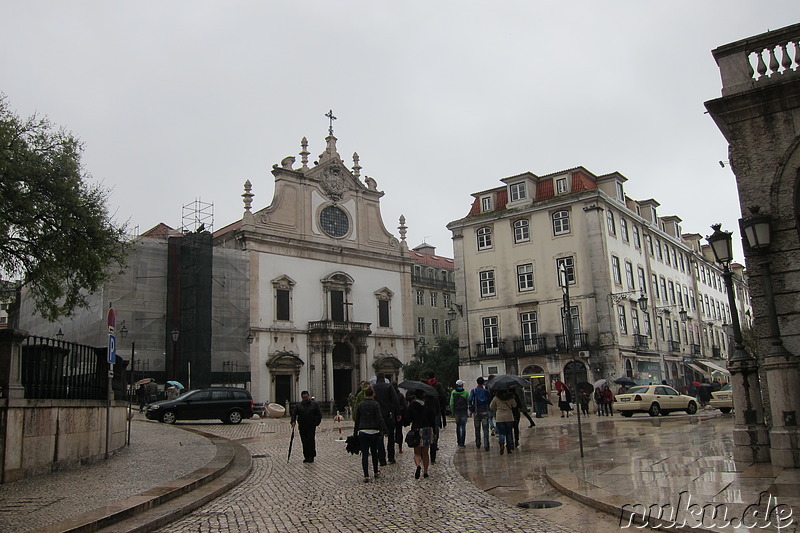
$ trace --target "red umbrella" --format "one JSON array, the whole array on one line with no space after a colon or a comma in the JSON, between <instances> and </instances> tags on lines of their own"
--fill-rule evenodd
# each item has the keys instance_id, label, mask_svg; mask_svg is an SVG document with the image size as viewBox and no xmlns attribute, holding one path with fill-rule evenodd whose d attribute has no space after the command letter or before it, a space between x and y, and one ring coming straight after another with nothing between
<instances>
[{"instance_id":1,"label":"red umbrella","mask_svg":"<svg viewBox=\"0 0 800 533\"><path fill-rule=\"evenodd\" d=\"M555 387L556 391L560 392L567 387L566 386L563 382L559 381L556 381L555 383Z\"/></svg>"},{"instance_id":2,"label":"red umbrella","mask_svg":"<svg viewBox=\"0 0 800 533\"><path fill-rule=\"evenodd\" d=\"M701 386L701 383L696 381L694 381L690 384L694 387L698 387Z\"/></svg>"}]
</instances>

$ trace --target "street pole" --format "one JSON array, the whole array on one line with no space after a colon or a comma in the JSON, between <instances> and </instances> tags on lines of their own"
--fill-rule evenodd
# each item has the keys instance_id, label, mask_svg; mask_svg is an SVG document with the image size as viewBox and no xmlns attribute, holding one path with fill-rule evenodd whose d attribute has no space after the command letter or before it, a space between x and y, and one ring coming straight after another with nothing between
<instances>
[{"instance_id":1,"label":"street pole","mask_svg":"<svg viewBox=\"0 0 800 533\"><path fill-rule=\"evenodd\" d=\"M575 400L578 422L578 429L580 456L584 458L584 452L582 435L581 412L577 388L577 368L578 362L575 358L573 347L573 333L571 315L571 309L569 291L569 284L566 270L566 266L562 263L559 267L559 275L562 281L563 301L564 309L562 316L565 320L565 328L566 346L570 357L572 361L573 387L573 395Z\"/></svg>"},{"instance_id":2,"label":"street pole","mask_svg":"<svg viewBox=\"0 0 800 533\"><path fill-rule=\"evenodd\" d=\"M132 409L132 398L135 391L134 387L135 375L134 369L135 347L135 340L131 340L131 379L129 385L129 403L127 415L128 420L128 424L127 439L126 445L130 447L131 431Z\"/></svg>"}]
</instances>

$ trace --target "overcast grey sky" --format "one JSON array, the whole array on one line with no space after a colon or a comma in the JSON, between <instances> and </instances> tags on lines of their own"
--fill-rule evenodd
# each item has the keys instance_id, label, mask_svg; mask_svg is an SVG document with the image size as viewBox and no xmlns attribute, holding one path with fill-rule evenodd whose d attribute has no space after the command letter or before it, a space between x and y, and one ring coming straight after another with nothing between
<instances>
[{"instance_id":1,"label":"overcast grey sky","mask_svg":"<svg viewBox=\"0 0 800 533\"><path fill-rule=\"evenodd\" d=\"M427 239L443 255L453 254L446 224L467 214L472 193L499 185L498 179L527 171L542 175L580 165L599 175L617 170L629 178L626 193L637 199L655 198L662 204L658 214L681 216L684 231L709 234L712 222L733 230L740 215L733 173L717 163L727 158L727 144L702 105L720 95L721 81L710 51L717 46L798 22L800 7L797 0L585 1L318 1L288 2L244 1L169 1L157 2L0 0L0 89L20 115L43 114L76 133L85 142L84 166L111 191L110 206L116 217L144 231L162 221L176 228L181 222L181 206L197 199L215 204L215 230L242 217L242 182L252 181L255 210L269 205L273 190L272 165L300 151L300 138L307 136L312 157L323 152L330 108L339 119L333 123L340 153L347 162L358 151L363 175L372 176L385 194L381 205L385 226L396 235L399 215L405 214L411 247Z\"/></svg>"}]
</instances>

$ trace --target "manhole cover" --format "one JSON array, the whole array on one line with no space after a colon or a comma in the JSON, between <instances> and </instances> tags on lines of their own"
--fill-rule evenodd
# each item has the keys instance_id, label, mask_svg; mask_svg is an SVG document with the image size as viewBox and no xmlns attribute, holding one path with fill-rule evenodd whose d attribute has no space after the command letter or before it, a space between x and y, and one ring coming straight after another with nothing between
<instances>
[{"instance_id":1,"label":"manhole cover","mask_svg":"<svg viewBox=\"0 0 800 533\"><path fill-rule=\"evenodd\" d=\"M543 500L535 500L531 501L523 502L517 504L518 507L530 509L543 509L554 508L562 505L562 502Z\"/></svg>"}]
</instances>

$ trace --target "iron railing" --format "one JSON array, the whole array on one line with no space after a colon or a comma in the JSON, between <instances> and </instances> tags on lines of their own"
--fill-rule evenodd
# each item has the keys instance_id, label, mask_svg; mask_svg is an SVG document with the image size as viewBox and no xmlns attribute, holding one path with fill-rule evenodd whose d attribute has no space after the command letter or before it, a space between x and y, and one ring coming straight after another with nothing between
<instances>
[{"instance_id":1,"label":"iron railing","mask_svg":"<svg viewBox=\"0 0 800 533\"><path fill-rule=\"evenodd\" d=\"M419 284L434 288L455 291L455 282L453 281L444 280L433 277L416 275L417 274L412 274L412 283Z\"/></svg>"},{"instance_id":2,"label":"iron railing","mask_svg":"<svg viewBox=\"0 0 800 533\"><path fill-rule=\"evenodd\" d=\"M573 333L573 344L572 348L576 350L584 349L588 347L588 333ZM556 349L559 351L564 351L568 349L567 342L567 335L556 335Z\"/></svg>"},{"instance_id":3,"label":"iron railing","mask_svg":"<svg viewBox=\"0 0 800 533\"><path fill-rule=\"evenodd\" d=\"M505 341L497 341L490 343L476 343L476 353L478 358L497 357L505 357L505 348L504 350Z\"/></svg>"},{"instance_id":4,"label":"iron railing","mask_svg":"<svg viewBox=\"0 0 800 533\"><path fill-rule=\"evenodd\" d=\"M522 339L514 340L514 352L517 354L534 355L546 353L548 351L546 338L542 336L538 336L528 339Z\"/></svg>"},{"instance_id":5,"label":"iron railing","mask_svg":"<svg viewBox=\"0 0 800 533\"><path fill-rule=\"evenodd\" d=\"M635 349L640 350L649 350L649 337L646 335L638 334L634 334Z\"/></svg>"},{"instance_id":6,"label":"iron railing","mask_svg":"<svg viewBox=\"0 0 800 533\"><path fill-rule=\"evenodd\" d=\"M695 356L697 355L701 355L702 351L701 349L701 345L697 344L691 344L690 347L690 351L691 355Z\"/></svg>"},{"instance_id":7,"label":"iron railing","mask_svg":"<svg viewBox=\"0 0 800 533\"><path fill-rule=\"evenodd\" d=\"M668 350L671 352L680 352L681 350L681 346L679 341L673 340L669 340L668 343Z\"/></svg>"},{"instance_id":8,"label":"iron railing","mask_svg":"<svg viewBox=\"0 0 800 533\"><path fill-rule=\"evenodd\" d=\"M21 379L26 399L107 399L108 376L107 347L100 348L35 336L29 336L22 345L21 356ZM126 371L127 361L117 357L117 362L114 366L115 371L112 386L116 399L125 399L125 389L129 377Z\"/></svg>"}]
</instances>

